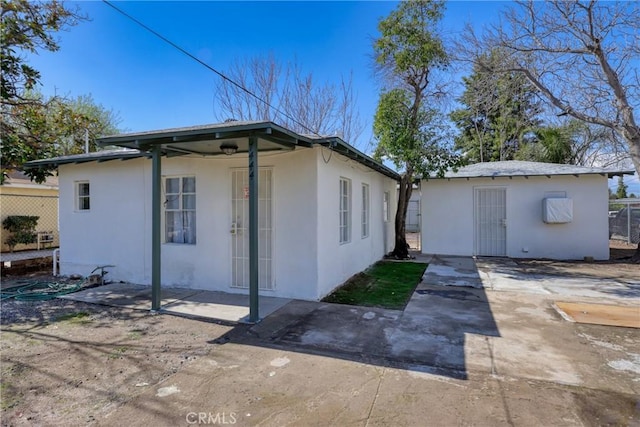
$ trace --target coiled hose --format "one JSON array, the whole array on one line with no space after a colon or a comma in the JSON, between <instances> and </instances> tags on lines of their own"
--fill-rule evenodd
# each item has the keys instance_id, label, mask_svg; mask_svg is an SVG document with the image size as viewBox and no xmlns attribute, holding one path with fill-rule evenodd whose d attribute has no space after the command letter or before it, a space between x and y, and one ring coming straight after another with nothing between
<instances>
[{"instance_id":1,"label":"coiled hose","mask_svg":"<svg viewBox=\"0 0 640 427\"><path fill-rule=\"evenodd\" d=\"M82 288L87 280L75 283L52 282L44 281L35 280L31 281L26 281L25 284L0 291L0 300L14 299L20 301L43 301L53 299L57 297L77 291Z\"/></svg>"}]
</instances>

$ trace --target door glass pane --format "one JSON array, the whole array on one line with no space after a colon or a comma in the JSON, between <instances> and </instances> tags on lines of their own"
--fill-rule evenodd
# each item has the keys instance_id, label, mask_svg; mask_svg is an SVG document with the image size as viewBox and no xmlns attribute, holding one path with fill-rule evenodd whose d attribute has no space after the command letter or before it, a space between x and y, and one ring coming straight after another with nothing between
<instances>
[{"instance_id":1,"label":"door glass pane","mask_svg":"<svg viewBox=\"0 0 640 427\"><path fill-rule=\"evenodd\" d=\"M179 183L180 179L178 178L167 178L166 181L166 190L165 190L167 194L175 194L179 193Z\"/></svg>"},{"instance_id":2,"label":"door glass pane","mask_svg":"<svg viewBox=\"0 0 640 427\"><path fill-rule=\"evenodd\" d=\"M194 193L196 192L195 185L195 177L186 177L184 178L183 179L183 190L181 190L185 193Z\"/></svg>"},{"instance_id":3,"label":"door glass pane","mask_svg":"<svg viewBox=\"0 0 640 427\"><path fill-rule=\"evenodd\" d=\"M195 194L190 194L192 195L183 195L183 209L192 210L196 209L196 198Z\"/></svg>"},{"instance_id":4,"label":"door glass pane","mask_svg":"<svg viewBox=\"0 0 640 427\"><path fill-rule=\"evenodd\" d=\"M177 210L180 208L179 203L179 196L177 195L167 195L167 197L165 201L165 208L168 209L173 210Z\"/></svg>"}]
</instances>

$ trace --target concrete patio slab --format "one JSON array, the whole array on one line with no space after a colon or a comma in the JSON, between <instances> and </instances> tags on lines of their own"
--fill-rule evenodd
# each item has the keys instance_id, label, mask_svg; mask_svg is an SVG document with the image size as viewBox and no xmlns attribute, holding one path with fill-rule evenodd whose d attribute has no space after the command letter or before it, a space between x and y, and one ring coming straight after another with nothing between
<instances>
[{"instance_id":1,"label":"concrete patio slab","mask_svg":"<svg viewBox=\"0 0 640 427\"><path fill-rule=\"evenodd\" d=\"M84 302L142 310L151 310L151 288L148 286L123 283L114 283L88 289L75 293L66 295L61 298ZM165 288L162 291L162 306L166 305L195 294L201 291L187 289Z\"/></svg>"},{"instance_id":2,"label":"concrete patio slab","mask_svg":"<svg viewBox=\"0 0 640 427\"><path fill-rule=\"evenodd\" d=\"M26 260L42 258L52 257L53 249L44 249L40 250L34 250L14 252L13 253L9 252L9 253L6 252L0 253L0 262L9 262Z\"/></svg>"},{"instance_id":3,"label":"concrete patio slab","mask_svg":"<svg viewBox=\"0 0 640 427\"><path fill-rule=\"evenodd\" d=\"M614 300L619 304L636 304L640 296L640 267L638 271L638 280L631 280L613 277L609 278L593 277L585 275L551 274L544 272L544 267L535 269L521 266L514 260L498 258L478 258L476 262L478 272L484 288L496 291L502 291L544 295L558 295L571 298L585 298Z\"/></svg>"},{"instance_id":4,"label":"concrete patio slab","mask_svg":"<svg viewBox=\"0 0 640 427\"><path fill-rule=\"evenodd\" d=\"M213 291L201 291L163 306L164 312L196 317L209 318L234 322L243 322L247 320L249 315L249 299L248 295L235 294ZM260 317L265 317L269 315L291 301L289 299L260 296L259 301L259 311Z\"/></svg>"},{"instance_id":5,"label":"concrete patio slab","mask_svg":"<svg viewBox=\"0 0 640 427\"><path fill-rule=\"evenodd\" d=\"M163 312L180 315L233 322L239 322L249 315L249 297L246 295L209 291L178 288L163 288L161 304ZM151 310L151 286L122 283L114 283L88 289L61 297L70 300L141 310ZM286 299L260 296L259 310L261 318L267 316L290 301Z\"/></svg>"},{"instance_id":6,"label":"concrete patio slab","mask_svg":"<svg viewBox=\"0 0 640 427\"><path fill-rule=\"evenodd\" d=\"M482 288L482 284L474 260L469 257L441 256L432 256L428 267L423 276L421 285L458 286L476 288Z\"/></svg>"},{"instance_id":7,"label":"concrete patio slab","mask_svg":"<svg viewBox=\"0 0 640 427\"><path fill-rule=\"evenodd\" d=\"M356 360L373 358L388 364L410 367L456 379L466 379L476 374L525 378L577 386L602 387L602 377L590 375L593 366L603 366L603 359L596 353L585 349L583 342L575 339L575 324L566 322L552 308L553 298L530 291L536 289L536 277L529 278L525 272L513 269L511 273L522 285L512 292L497 291L484 287L474 260L469 258L435 256L405 309L400 311L332 304L295 301L279 310L252 329L255 336L274 344L307 352L326 354ZM629 346L616 346L616 357L623 361L615 366L627 366L640 345L635 339L629 339ZM637 391L637 384L627 377L617 385L626 392Z\"/></svg>"}]
</instances>

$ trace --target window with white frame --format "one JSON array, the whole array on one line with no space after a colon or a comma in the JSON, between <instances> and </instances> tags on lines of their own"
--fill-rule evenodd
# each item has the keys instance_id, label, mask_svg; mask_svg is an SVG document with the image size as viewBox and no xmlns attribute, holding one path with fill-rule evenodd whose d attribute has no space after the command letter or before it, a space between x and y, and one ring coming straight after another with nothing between
<instances>
[{"instance_id":1,"label":"window with white frame","mask_svg":"<svg viewBox=\"0 0 640 427\"><path fill-rule=\"evenodd\" d=\"M390 214L390 205L389 207L390 199L390 194L388 191L383 193L383 216L384 222L389 222Z\"/></svg>"},{"instance_id":2,"label":"window with white frame","mask_svg":"<svg viewBox=\"0 0 640 427\"><path fill-rule=\"evenodd\" d=\"M196 244L196 177L167 177L165 180L165 243Z\"/></svg>"},{"instance_id":3,"label":"window with white frame","mask_svg":"<svg viewBox=\"0 0 640 427\"><path fill-rule=\"evenodd\" d=\"M369 217L370 207L370 202L369 185L362 183L362 207L361 230L361 237L365 238L369 236L369 225L370 221Z\"/></svg>"},{"instance_id":4,"label":"window with white frame","mask_svg":"<svg viewBox=\"0 0 640 427\"><path fill-rule=\"evenodd\" d=\"M86 211L90 210L90 183L87 181L80 181L76 183L76 210L81 211Z\"/></svg>"},{"instance_id":5,"label":"window with white frame","mask_svg":"<svg viewBox=\"0 0 640 427\"><path fill-rule=\"evenodd\" d=\"M351 180L344 178L340 178L340 193L339 216L339 228L340 242L341 244L349 242L351 237Z\"/></svg>"}]
</instances>

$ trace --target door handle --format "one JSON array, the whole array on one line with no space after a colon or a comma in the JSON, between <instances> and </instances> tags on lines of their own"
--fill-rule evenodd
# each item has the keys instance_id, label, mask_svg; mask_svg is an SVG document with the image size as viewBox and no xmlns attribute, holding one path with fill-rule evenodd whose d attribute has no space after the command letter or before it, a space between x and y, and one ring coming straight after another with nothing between
<instances>
[{"instance_id":1,"label":"door handle","mask_svg":"<svg viewBox=\"0 0 640 427\"><path fill-rule=\"evenodd\" d=\"M231 228L230 233L233 235L237 234L237 224L238 223L234 222L231 224Z\"/></svg>"}]
</instances>

